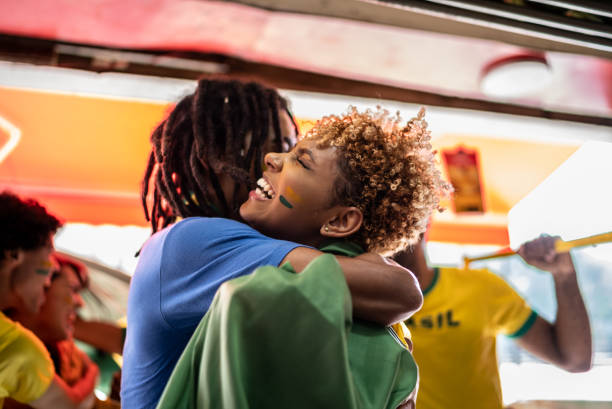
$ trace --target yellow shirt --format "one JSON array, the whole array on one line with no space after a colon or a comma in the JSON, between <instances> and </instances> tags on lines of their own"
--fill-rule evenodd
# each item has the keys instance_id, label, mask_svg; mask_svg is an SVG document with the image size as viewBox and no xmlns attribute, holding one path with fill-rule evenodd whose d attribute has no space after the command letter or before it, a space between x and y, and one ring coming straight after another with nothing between
<instances>
[{"instance_id":1,"label":"yellow shirt","mask_svg":"<svg viewBox=\"0 0 612 409\"><path fill-rule=\"evenodd\" d=\"M54 367L48 352L40 340L31 332L8 318L0 311L0 407L1 409L5 398L10 398L23 403L29 403L39 398L49 387L54 377Z\"/></svg>"},{"instance_id":2,"label":"yellow shirt","mask_svg":"<svg viewBox=\"0 0 612 409\"><path fill-rule=\"evenodd\" d=\"M410 349L408 342L412 342L412 339L410 331L407 327L404 322L401 322L391 325L392 330L395 332L403 346L407 348L408 349Z\"/></svg>"},{"instance_id":3,"label":"yellow shirt","mask_svg":"<svg viewBox=\"0 0 612 409\"><path fill-rule=\"evenodd\" d=\"M453 268L438 268L430 287L424 290L424 307L406 322L411 331L414 344L413 354L419 366L421 378L417 404L418 409L493 409L502 407L502 396L496 357L496 335L500 333L515 337L523 335L531 326L537 316L520 296L500 277L486 270L464 270Z\"/></svg>"}]
</instances>

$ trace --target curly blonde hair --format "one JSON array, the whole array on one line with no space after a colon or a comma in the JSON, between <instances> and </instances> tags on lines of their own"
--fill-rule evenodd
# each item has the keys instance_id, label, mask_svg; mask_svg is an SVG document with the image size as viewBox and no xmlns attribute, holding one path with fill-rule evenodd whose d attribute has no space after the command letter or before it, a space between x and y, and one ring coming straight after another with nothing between
<instances>
[{"instance_id":1,"label":"curly blonde hair","mask_svg":"<svg viewBox=\"0 0 612 409\"><path fill-rule=\"evenodd\" d=\"M355 107L349 107L348 112L341 116L332 115L322 118L303 138L313 140L319 148L335 147L338 160L339 174L334 185L332 205L338 204L357 207L363 212L363 223L361 229L351 238L360 244L368 251L389 255L402 250L418 241L419 235L426 230L429 217L435 209L439 209L440 199L453 189L443 179L437 167L430 140L430 133L427 129L427 122L423 119L425 111L422 107L416 118L411 119L405 126L401 126L401 119L398 112L395 116L390 116L388 111L378 107L376 111L368 110L360 114Z\"/></svg>"}]
</instances>

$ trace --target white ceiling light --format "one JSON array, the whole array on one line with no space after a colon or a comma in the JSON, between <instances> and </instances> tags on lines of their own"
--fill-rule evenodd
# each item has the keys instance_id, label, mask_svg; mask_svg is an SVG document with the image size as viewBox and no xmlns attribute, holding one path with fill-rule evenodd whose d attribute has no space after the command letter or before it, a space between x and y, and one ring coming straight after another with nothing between
<instances>
[{"instance_id":1,"label":"white ceiling light","mask_svg":"<svg viewBox=\"0 0 612 409\"><path fill-rule=\"evenodd\" d=\"M487 95L493 97L508 98L529 96L542 91L550 84L552 77L552 72L543 54L529 53L523 53L500 58L493 61L486 65L482 72L481 79L481 90Z\"/></svg>"}]
</instances>

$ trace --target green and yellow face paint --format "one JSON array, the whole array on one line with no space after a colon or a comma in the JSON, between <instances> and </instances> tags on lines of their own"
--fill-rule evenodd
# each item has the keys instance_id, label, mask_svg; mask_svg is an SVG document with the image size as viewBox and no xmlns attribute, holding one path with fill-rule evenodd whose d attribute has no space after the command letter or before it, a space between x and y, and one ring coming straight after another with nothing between
<instances>
[{"instance_id":1,"label":"green and yellow face paint","mask_svg":"<svg viewBox=\"0 0 612 409\"><path fill-rule=\"evenodd\" d=\"M281 194L279 197L279 201L285 206L290 209L294 208L293 207L292 201L294 203L298 203L298 204L302 202L302 198L289 186L288 186L285 191L286 197Z\"/></svg>"},{"instance_id":2,"label":"green and yellow face paint","mask_svg":"<svg viewBox=\"0 0 612 409\"><path fill-rule=\"evenodd\" d=\"M47 276L48 275L52 272L55 267L55 264L49 260L48 260L44 262L34 271L38 274Z\"/></svg>"}]
</instances>

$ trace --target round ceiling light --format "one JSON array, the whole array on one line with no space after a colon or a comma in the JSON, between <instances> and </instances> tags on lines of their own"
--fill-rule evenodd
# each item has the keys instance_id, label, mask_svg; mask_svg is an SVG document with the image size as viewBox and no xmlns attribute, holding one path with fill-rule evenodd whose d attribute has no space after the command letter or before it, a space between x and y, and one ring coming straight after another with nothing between
<instances>
[{"instance_id":1,"label":"round ceiling light","mask_svg":"<svg viewBox=\"0 0 612 409\"><path fill-rule=\"evenodd\" d=\"M552 77L552 73L544 54L526 53L522 53L496 59L485 66L482 72L481 79L481 90L487 95L493 97L511 98L516 97L528 96L543 90L550 84Z\"/></svg>"}]
</instances>

